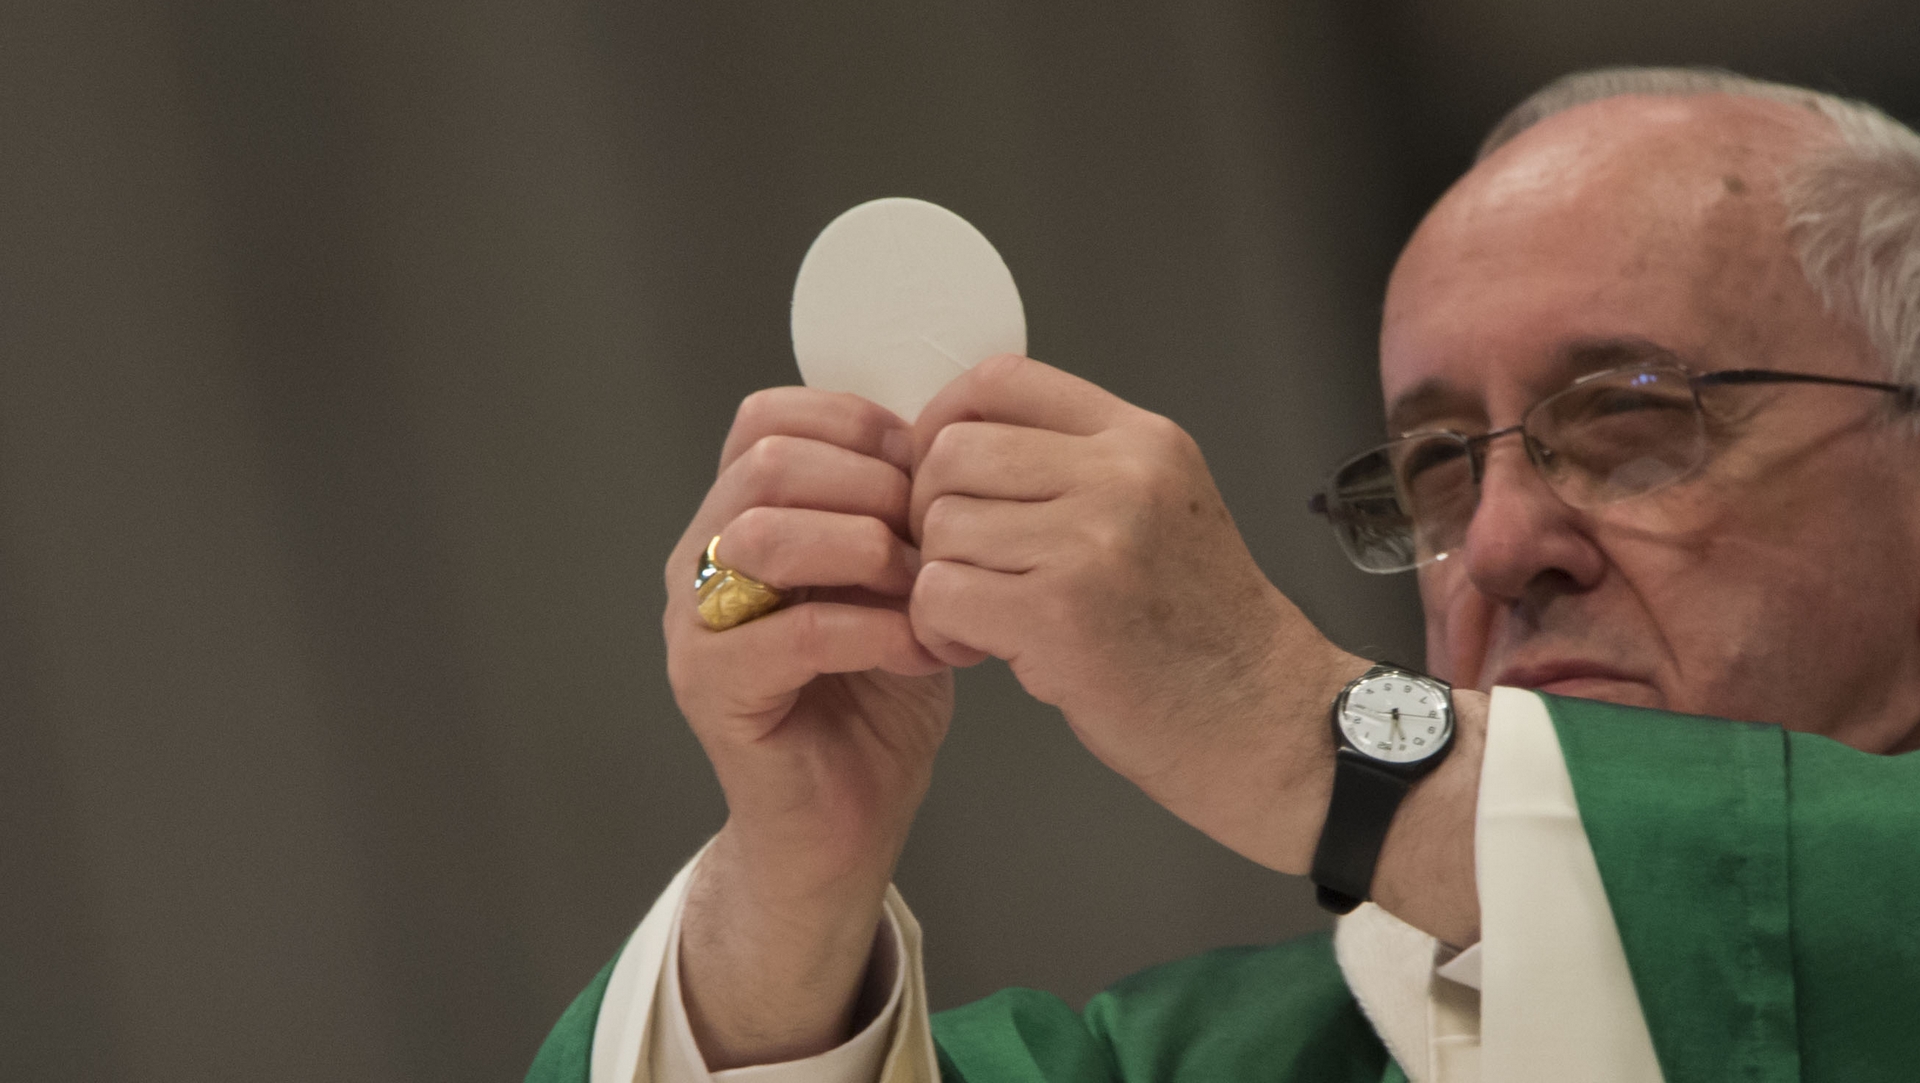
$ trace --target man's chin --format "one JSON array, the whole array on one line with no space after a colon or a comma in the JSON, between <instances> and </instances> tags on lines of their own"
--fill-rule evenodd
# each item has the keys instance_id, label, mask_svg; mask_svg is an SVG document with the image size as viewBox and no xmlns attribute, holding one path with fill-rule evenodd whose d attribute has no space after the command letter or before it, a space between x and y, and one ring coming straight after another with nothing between
<instances>
[{"instance_id":1,"label":"man's chin","mask_svg":"<svg viewBox=\"0 0 1920 1083\"><path fill-rule=\"evenodd\" d=\"M1657 708L1663 706L1663 699L1655 688L1642 682L1595 676L1580 676L1553 680L1540 685L1534 690L1560 696L1586 699L1622 705Z\"/></svg>"}]
</instances>

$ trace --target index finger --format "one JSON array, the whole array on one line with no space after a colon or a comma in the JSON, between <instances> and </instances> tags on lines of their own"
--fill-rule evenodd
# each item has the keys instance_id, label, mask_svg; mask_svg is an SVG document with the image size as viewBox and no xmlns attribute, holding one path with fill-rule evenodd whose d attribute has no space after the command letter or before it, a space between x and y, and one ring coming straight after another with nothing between
<instances>
[{"instance_id":1,"label":"index finger","mask_svg":"<svg viewBox=\"0 0 1920 1083\"><path fill-rule=\"evenodd\" d=\"M1095 384L1030 358L1006 353L986 360L954 379L928 403L913 426L915 463L923 459L938 432L948 424L961 421L990 421L1081 436L1093 435L1110 427L1129 405Z\"/></svg>"},{"instance_id":2,"label":"index finger","mask_svg":"<svg viewBox=\"0 0 1920 1083\"><path fill-rule=\"evenodd\" d=\"M795 436L827 443L890 463L903 471L911 470L911 438L905 422L891 411L857 395L795 386L769 388L751 394L741 402L721 453L720 473L763 438L770 436Z\"/></svg>"}]
</instances>

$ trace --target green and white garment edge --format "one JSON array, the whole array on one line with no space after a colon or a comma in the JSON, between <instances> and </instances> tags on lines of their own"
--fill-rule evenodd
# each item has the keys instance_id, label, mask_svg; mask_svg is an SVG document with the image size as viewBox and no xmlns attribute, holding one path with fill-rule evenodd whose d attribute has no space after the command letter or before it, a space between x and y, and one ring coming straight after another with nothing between
<instances>
[{"instance_id":1,"label":"green and white garment edge","mask_svg":"<svg viewBox=\"0 0 1920 1083\"><path fill-rule=\"evenodd\" d=\"M1437 943L1370 905L1341 921L1334 944L1344 978L1391 1054L1414 1083L1533 1083L1539 1079L1660 1080L1662 1076L1553 723L1539 695L1500 688L1493 695L1476 827L1477 876L1483 914L1479 1012L1433 975ZM878 958L895 963L892 997L872 1026L843 1047L806 1061L708 1074L696 1058L676 983L678 919L697 854L659 897L612 968L592 1026L591 1083L745 1083L936 1083L940 1078L928 1015L917 923L895 890L885 900L892 936ZM582 1018L571 1023L577 1040L586 1029ZM564 1019L553 1040L564 1040Z\"/></svg>"}]
</instances>

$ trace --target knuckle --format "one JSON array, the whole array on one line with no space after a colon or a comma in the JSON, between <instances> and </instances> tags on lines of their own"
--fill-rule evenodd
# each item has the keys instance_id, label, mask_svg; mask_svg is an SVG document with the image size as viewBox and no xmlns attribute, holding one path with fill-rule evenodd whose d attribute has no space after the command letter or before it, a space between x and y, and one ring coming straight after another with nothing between
<instances>
[{"instance_id":1,"label":"knuckle","mask_svg":"<svg viewBox=\"0 0 1920 1083\"><path fill-rule=\"evenodd\" d=\"M764 433L771 428L778 413L781 389L769 388L756 391L743 398L736 409L732 429L742 434Z\"/></svg>"},{"instance_id":2,"label":"knuckle","mask_svg":"<svg viewBox=\"0 0 1920 1083\"><path fill-rule=\"evenodd\" d=\"M930 443L921 466L921 474L936 473L949 461L963 462L968 459L968 445L976 426L960 422L946 425L937 432Z\"/></svg>"},{"instance_id":3,"label":"knuckle","mask_svg":"<svg viewBox=\"0 0 1920 1083\"><path fill-rule=\"evenodd\" d=\"M780 418L782 400L790 394L793 388L761 388L756 392L739 400L739 407L733 408L733 427L740 432L757 432L762 435L772 430Z\"/></svg>"},{"instance_id":4,"label":"knuckle","mask_svg":"<svg viewBox=\"0 0 1920 1083\"><path fill-rule=\"evenodd\" d=\"M1181 426L1166 416L1150 412L1142 412L1141 417L1141 426L1156 445L1165 449L1172 450L1182 449L1192 443L1190 436Z\"/></svg>"},{"instance_id":5,"label":"knuckle","mask_svg":"<svg viewBox=\"0 0 1920 1083\"><path fill-rule=\"evenodd\" d=\"M990 386L1002 384L1017 375L1020 369L1029 362L1019 354L1003 353L987 358L979 363L971 370L977 381Z\"/></svg>"},{"instance_id":6,"label":"knuckle","mask_svg":"<svg viewBox=\"0 0 1920 1083\"><path fill-rule=\"evenodd\" d=\"M793 438L778 434L767 434L756 438L743 457L753 468L761 470L777 470L783 468L791 457L794 443Z\"/></svg>"},{"instance_id":7,"label":"knuckle","mask_svg":"<svg viewBox=\"0 0 1920 1083\"><path fill-rule=\"evenodd\" d=\"M1157 470L1158 453L1155 443L1149 438L1141 440L1130 439L1124 444L1112 450L1107 458L1107 466L1114 483L1129 493L1144 491L1152 484Z\"/></svg>"},{"instance_id":8,"label":"knuckle","mask_svg":"<svg viewBox=\"0 0 1920 1083\"><path fill-rule=\"evenodd\" d=\"M1130 463L1126 482L1128 490L1133 496L1132 506L1146 513L1151 509L1172 502L1185 491L1184 473L1165 456L1144 456Z\"/></svg>"},{"instance_id":9,"label":"knuckle","mask_svg":"<svg viewBox=\"0 0 1920 1083\"><path fill-rule=\"evenodd\" d=\"M741 512L723 529L729 562L742 565L742 570L751 572L750 566L766 572L767 557L778 549L781 535L778 524L778 510L764 505L756 505Z\"/></svg>"},{"instance_id":10,"label":"knuckle","mask_svg":"<svg viewBox=\"0 0 1920 1083\"><path fill-rule=\"evenodd\" d=\"M1078 566L1089 574L1098 575L1106 568L1117 562L1131 547L1131 533L1109 517L1088 521L1082 528L1083 543L1088 552Z\"/></svg>"},{"instance_id":11,"label":"knuckle","mask_svg":"<svg viewBox=\"0 0 1920 1083\"><path fill-rule=\"evenodd\" d=\"M1171 476L1179 474L1198 454L1197 444L1186 430L1173 421L1161 415L1148 413L1143 415L1140 424L1142 454L1140 458L1144 468L1158 475Z\"/></svg>"},{"instance_id":12,"label":"knuckle","mask_svg":"<svg viewBox=\"0 0 1920 1083\"><path fill-rule=\"evenodd\" d=\"M788 437L768 434L757 439L740 458L740 467L744 473L748 498L754 503L764 503L779 493L793 462L796 441Z\"/></svg>"},{"instance_id":13,"label":"knuckle","mask_svg":"<svg viewBox=\"0 0 1920 1083\"><path fill-rule=\"evenodd\" d=\"M924 611L939 611L954 594L957 577L957 570L944 561L933 561L924 565L915 579L910 598L910 607L916 615L922 615Z\"/></svg>"},{"instance_id":14,"label":"knuckle","mask_svg":"<svg viewBox=\"0 0 1920 1083\"><path fill-rule=\"evenodd\" d=\"M854 544L857 550L862 553L873 563L883 565L891 559L897 539L890 527L878 519L867 518L861 521L854 531Z\"/></svg>"},{"instance_id":15,"label":"knuckle","mask_svg":"<svg viewBox=\"0 0 1920 1083\"><path fill-rule=\"evenodd\" d=\"M928 506L923 517L922 532L923 544L932 539L950 532L956 525L955 520L961 509L962 501L953 494L943 494L933 499Z\"/></svg>"}]
</instances>

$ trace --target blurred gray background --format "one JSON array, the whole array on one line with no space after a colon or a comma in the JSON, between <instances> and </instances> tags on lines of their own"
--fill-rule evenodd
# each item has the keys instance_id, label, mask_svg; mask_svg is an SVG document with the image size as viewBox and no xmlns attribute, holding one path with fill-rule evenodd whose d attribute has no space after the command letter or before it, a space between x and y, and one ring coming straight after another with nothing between
<instances>
[{"instance_id":1,"label":"blurred gray background","mask_svg":"<svg viewBox=\"0 0 1920 1083\"><path fill-rule=\"evenodd\" d=\"M1329 465L1378 434L1373 338L1380 291L1396 246L1507 105L1559 72L1611 61L1712 63L1868 97L1911 122L1920 114L1920 14L1908 0L1542 0L635 4L587 0L295 4L254 0L17 0L0 9L0 1078L8 1080L517 1080L553 1019L627 935L656 891L723 818L717 790L664 685L661 561L707 484L735 401L753 388L794 380L785 316L792 275L813 233L852 203L902 193L950 205L998 243L1024 292L1034 352L1190 428L1269 575L1343 646L1419 660L1411 584L1351 572L1302 502ZM1134 968L1218 944L1273 939L1320 925L1306 889L1217 848L1100 768L992 662L962 676L960 711L899 880L927 927L933 1001L946 1007L1016 982L1078 999Z\"/></svg>"}]
</instances>

